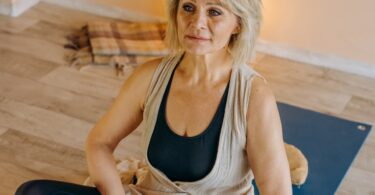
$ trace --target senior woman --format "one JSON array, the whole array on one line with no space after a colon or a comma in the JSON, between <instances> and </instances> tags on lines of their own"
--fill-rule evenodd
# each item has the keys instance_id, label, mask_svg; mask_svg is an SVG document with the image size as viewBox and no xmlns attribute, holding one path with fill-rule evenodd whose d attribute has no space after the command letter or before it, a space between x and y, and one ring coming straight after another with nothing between
<instances>
[{"instance_id":1,"label":"senior woman","mask_svg":"<svg viewBox=\"0 0 375 195\"><path fill-rule=\"evenodd\" d=\"M76 184L54 181L31 181L20 187L18 194L35 194L33 190L40 190L42 194L60 191L83 194L123 195L127 192L131 194L254 194L254 189L251 182L254 178L261 194L291 194L291 182L288 163L283 141L281 124L275 98L265 79L247 64L253 53L254 45L261 24L261 0L168 0L169 21L165 40L171 51L170 55L150 61L138 67L125 82L113 104L91 131L87 139L86 146L87 161L91 178L96 188L84 187ZM141 124L143 129L141 150L150 169L142 182L123 186L115 166L113 152L120 141L132 132Z\"/></svg>"}]
</instances>

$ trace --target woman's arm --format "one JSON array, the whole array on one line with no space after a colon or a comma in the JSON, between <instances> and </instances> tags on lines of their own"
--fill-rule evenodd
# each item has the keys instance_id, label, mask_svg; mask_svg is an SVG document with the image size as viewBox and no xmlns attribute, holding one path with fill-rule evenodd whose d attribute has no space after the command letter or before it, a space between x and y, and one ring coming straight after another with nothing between
<instances>
[{"instance_id":1,"label":"woman's arm","mask_svg":"<svg viewBox=\"0 0 375 195\"><path fill-rule=\"evenodd\" d=\"M253 171L257 186L261 195L291 195L292 193L290 173L288 161L284 145L281 122L275 98L270 88L262 78L256 76L253 79L249 105L248 106L247 121L248 125L247 130L247 147L248 159L250 166Z\"/></svg>"},{"instance_id":2,"label":"woman's arm","mask_svg":"<svg viewBox=\"0 0 375 195\"><path fill-rule=\"evenodd\" d=\"M160 59L156 59L148 62L136 68L122 86L118 95L108 111L103 115L90 132L86 140L85 148L86 158L91 179L102 195L124 195L125 193L119 176L116 167L115 160L113 153L119 142L136 129L143 119L143 106L148 87L155 69L160 62Z\"/></svg>"}]
</instances>

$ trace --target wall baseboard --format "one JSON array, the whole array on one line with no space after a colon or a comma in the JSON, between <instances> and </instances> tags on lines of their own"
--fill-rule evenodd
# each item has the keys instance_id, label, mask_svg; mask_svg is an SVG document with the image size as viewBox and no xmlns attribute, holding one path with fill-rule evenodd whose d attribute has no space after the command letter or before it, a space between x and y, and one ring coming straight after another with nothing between
<instances>
[{"instance_id":1,"label":"wall baseboard","mask_svg":"<svg viewBox=\"0 0 375 195\"><path fill-rule=\"evenodd\" d=\"M40 0L16 0L13 6L12 12L11 16L16 17L20 15L24 12L26 11L38 3L39 3Z\"/></svg>"},{"instance_id":2,"label":"wall baseboard","mask_svg":"<svg viewBox=\"0 0 375 195\"><path fill-rule=\"evenodd\" d=\"M113 6L88 0L42 0L42 1L49 3L66 7L94 14L112 18L132 21L155 22L165 22L164 18L148 15L128 10L124 9L125 8L117 7Z\"/></svg>"},{"instance_id":3,"label":"wall baseboard","mask_svg":"<svg viewBox=\"0 0 375 195\"><path fill-rule=\"evenodd\" d=\"M13 2L5 3L0 3L0 14L16 17L20 15L35 5L40 1L38 0L14 0Z\"/></svg>"},{"instance_id":4,"label":"wall baseboard","mask_svg":"<svg viewBox=\"0 0 375 195\"><path fill-rule=\"evenodd\" d=\"M368 77L375 78L375 65L370 64L340 57L332 55L313 52L306 50L277 44L267 41L258 39L255 49L260 52L267 54L289 59L292 60L310 64L325 67L334 69L346 72Z\"/></svg>"},{"instance_id":5,"label":"wall baseboard","mask_svg":"<svg viewBox=\"0 0 375 195\"><path fill-rule=\"evenodd\" d=\"M11 15L12 9L11 3L0 2L0 14L9 16Z\"/></svg>"}]
</instances>

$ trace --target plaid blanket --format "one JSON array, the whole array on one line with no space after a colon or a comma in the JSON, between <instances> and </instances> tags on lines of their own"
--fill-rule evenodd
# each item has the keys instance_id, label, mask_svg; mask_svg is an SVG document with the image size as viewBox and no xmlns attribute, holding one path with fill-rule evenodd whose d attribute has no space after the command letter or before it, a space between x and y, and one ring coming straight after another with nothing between
<instances>
[{"instance_id":1,"label":"plaid blanket","mask_svg":"<svg viewBox=\"0 0 375 195\"><path fill-rule=\"evenodd\" d=\"M108 65L113 66L116 70L116 74L123 74L123 68L126 66L131 66L133 67L151 59L167 55L169 51L164 44L163 40L165 35L166 23L150 23L130 22L124 21L122 22L90 22L81 28L79 31L67 36L68 42L64 47L73 50L73 53L67 56L67 59L70 66L74 66L79 69L87 65Z\"/></svg>"}]
</instances>

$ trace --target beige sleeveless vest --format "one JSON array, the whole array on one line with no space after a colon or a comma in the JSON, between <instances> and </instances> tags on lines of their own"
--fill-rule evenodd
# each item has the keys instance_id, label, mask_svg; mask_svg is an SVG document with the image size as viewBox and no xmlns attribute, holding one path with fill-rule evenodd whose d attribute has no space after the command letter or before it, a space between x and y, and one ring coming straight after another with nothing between
<instances>
[{"instance_id":1,"label":"beige sleeveless vest","mask_svg":"<svg viewBox=\"0 0 375 195\"><path fill-rule=\"evenodd\" d=\"M261 76L257 72L247 65L234 66L232 69L224 117L220 135L216 160L210 173L200 180L192 182L178 181L170 181L167 176L159 170L153 167L148 160L147 155L147 150L156 122L157 116L163 95L172 72L179 60L184 56L182 52L177 54L164 57L160 65L157 67L148 90L145 102L145 106L142 125L143 132L141 144L141 150L146 162L149 167L149 170L144 180L136 185L130 184L131 194L161 195L194 194L227 194L239 194L254 195L254 190L251 182L254 178L253 173L248 164L246 148L246 139L247 125L246 116L250 94L251 77L255 75Z\"/></svg>"}]
</instances>

